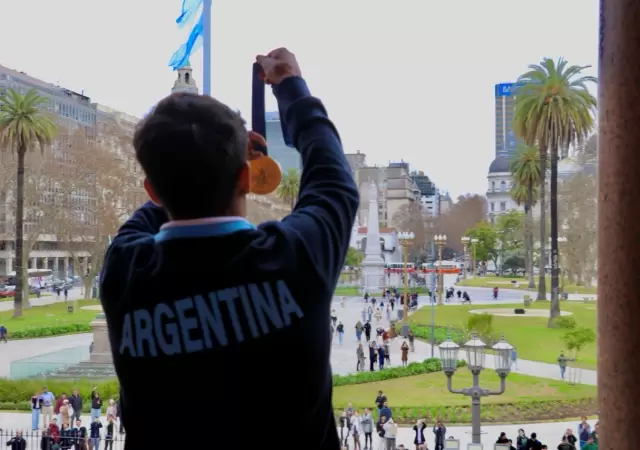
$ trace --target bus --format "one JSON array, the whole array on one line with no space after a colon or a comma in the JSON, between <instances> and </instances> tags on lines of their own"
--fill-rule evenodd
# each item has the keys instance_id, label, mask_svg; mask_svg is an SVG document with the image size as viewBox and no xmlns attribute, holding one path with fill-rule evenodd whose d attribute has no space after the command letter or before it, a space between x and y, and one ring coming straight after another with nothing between
<instances>
[{"instance_id":1,"label":"bus","mask_svg":"<svg viewBox=\"0 0 640 450\"><path fill-rule=\"evenodd\" d=\"M385 273L405 273L405 263L386 263L384 266ZM415 272L415 263L406 263L406 271L410 273Z\"/></svg>"},{"instance_id":2,"label":"bus","mask_svg":"<svg viewBox=\"0 0 640 450\"><path fill-rule=\"evenodd\" d=\"M442 273L457 274L461 272L461 263L453 261L442 261L441 265L439 262L433 263L426 263L422 264L421 269L423 273L431 273L435 272Z\"/></svg>"},{"instance_id":3,"label":"bus","mask_svg":"<svg viewBox=\"0 0 640 450\"><path fill-rule=\"evenodd\" d=\"M45 288L49 287L53 285L53 274L52 270L48 269L27 269L27 276L29 281L29 285L35 288ZM16 282L16 272L14 271L9 273L7 278L6 285L15 286Z\"/></svg>"}]
</instances>

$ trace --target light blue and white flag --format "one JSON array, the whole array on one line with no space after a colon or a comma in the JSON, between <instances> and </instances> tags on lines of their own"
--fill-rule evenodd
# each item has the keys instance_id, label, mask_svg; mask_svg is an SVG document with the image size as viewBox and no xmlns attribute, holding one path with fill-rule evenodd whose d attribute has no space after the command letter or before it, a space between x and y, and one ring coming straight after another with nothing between
<instances>
[{"instance_id":1,"label":"light blue and white flag","mask_svg":"<svg viewBox=\"0 0 640 450\"><path fill-rule=\"evenodd\" d=\"M194 26L188 38L186 43L179 47L177 51L172 56L169 62L169 66L173 68L174 71L189 64L190 56L202 46L203 42L203 18L201 14L199 21Z\"/></svg>"},{"instance_id":2,"label":"light blue and white flag","mask_svg":"<svg viewBox=\"0 0 640 450\"><path fill-rule=\"evenodd\" d=\"M182 4L180 16L175 20L179 28L183 28L192 22L201 6L203 0L182 0Z\"/></svg>"}]
</instances>

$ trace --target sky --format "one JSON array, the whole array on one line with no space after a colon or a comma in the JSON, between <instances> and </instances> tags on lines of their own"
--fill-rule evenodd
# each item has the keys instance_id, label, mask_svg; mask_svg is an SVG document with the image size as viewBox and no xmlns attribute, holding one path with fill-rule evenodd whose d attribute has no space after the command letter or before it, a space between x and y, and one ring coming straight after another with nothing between
<instances>
[{"instance_id":1,"label":"sky","mask_svg":"<svg viewBox=\"0 0 640 450\"><path fill-rule=\"evenodd\" d=\"M563 57L572 64L593 66L585 74L597 75L598 0L394 0L327 0L318 3L307 0L213 0L212 33L212 95L250 118L251 68L255 55L285 46L295 53L313 94L322 99L342 138L346 153L366 153L368 165L382 165L402 160L409 163L412 170L422 170L442 189L450 192L453 197L467 193L486 193L486 173L495 153L494 84L515 80L530 65L546 57ZM168 66L169 57L185 40L189 30L178 30L175 24L182 0L0 0L0 64L88 95L94 101L140 117L169 92L177 75ZM201 88L201 51L192 58L193 73ZM268 108L276 109L275 99L268 99Z\"/></svg>"}]
</instances>

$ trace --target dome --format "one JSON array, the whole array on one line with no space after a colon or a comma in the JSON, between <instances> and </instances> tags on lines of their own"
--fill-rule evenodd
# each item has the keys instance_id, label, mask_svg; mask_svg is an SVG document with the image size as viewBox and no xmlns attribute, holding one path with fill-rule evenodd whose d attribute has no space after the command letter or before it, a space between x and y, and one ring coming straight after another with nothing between
<instances>
[{"instance_id":1,"label":"dome","mask_svg":"<svg viewBox=\"0 0 640 450\"><path fill-rule=\"evenodd\" d=\"M510 172L510 160L505 157L499 156L492 162L489 168L489 173L493 173Z\"/></svg>"}]
</instances>

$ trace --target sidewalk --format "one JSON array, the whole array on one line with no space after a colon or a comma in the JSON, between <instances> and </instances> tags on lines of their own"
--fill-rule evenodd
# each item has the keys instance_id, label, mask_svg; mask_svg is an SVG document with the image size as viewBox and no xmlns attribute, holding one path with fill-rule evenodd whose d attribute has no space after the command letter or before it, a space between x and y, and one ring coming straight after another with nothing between
<instances>
[{"instance_id":1,"label":"sidewalk","mask_svg":"<svg viewBox=\"0 0 640 450\"><path fill-rule=\"evenodd\" d=\"M29 299L31 306L43 306L66 301L65 300L63 295L60 296L60 299L57 299L55 294L49 292L47 293L52 295L43 296L39 298L31 298ZM80 300L84 299L84 295L81 295L81 287L73 287L68 293L68 301ZM6 301L0 302L0 312L5 311L10 311L14 309L14 303L11 299Z\"/></svg>"}]
</instances>

